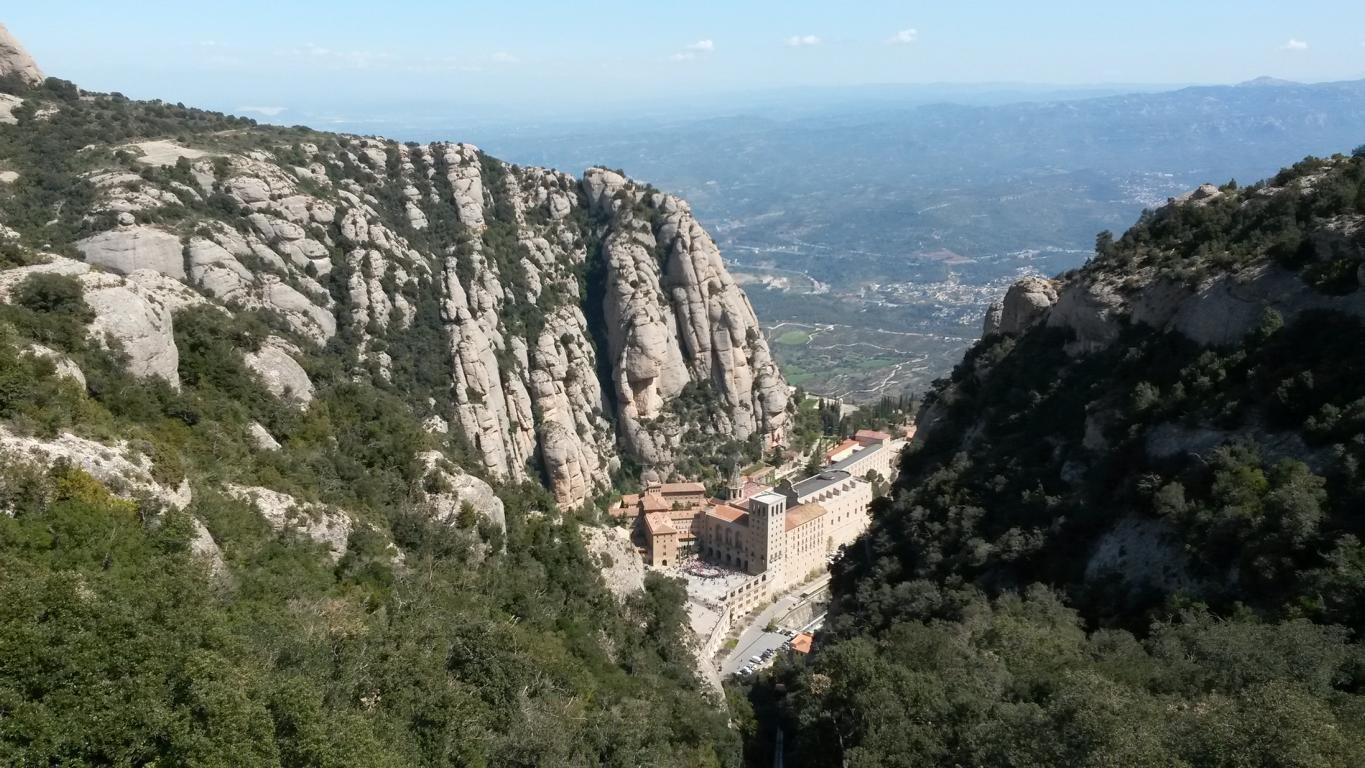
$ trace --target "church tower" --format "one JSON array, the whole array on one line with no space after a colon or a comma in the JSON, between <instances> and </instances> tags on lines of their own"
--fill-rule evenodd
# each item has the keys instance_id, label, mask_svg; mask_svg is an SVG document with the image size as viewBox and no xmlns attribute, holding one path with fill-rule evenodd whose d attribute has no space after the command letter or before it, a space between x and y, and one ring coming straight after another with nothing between
<instances>
[{"instance_id":1,"label":"church tower","mask_svg":"<svg viewBox=\"0 0 1365 768\"><path fill-rule=\"evenodd\" d=\"M787 498L780 494L765 492L748 499L749 514L757 564L756 572L767 572L770 589L785 583L784 570L786 562L785 553L786 512Z\"/></svg>"},{"instance_id":2,"label":"church tower","mask_svg":"<svg viewBox=\"0 0 1365 768\"><path fill-rule=\"evenodd\" d=\"M739 462L736 460L733 466L726 492L726 500L732 502L738 502L742 497L745 482L739 466Z\"/></svg>"}]
</instances>

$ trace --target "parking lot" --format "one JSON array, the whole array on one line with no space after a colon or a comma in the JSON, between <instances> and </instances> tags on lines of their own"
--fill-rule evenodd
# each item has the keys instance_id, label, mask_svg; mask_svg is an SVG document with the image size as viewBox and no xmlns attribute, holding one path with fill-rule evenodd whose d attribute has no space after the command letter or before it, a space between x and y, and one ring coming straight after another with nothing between
<instances>
[{"instance_id":1,"label":"parking lot","mask_svg":"<svg viewBox=\"0 0 1365 768\"><path fill-rule=\"evenodd\" d=\"M762 668L771 663L777 651L784 647L790 639L790 635L780 632L760 631L735 649L722 667L722 675L735 674L748 667Z\"/></svg>"},{"instance_id":2,"label":"parking lot","mask_svg":"<svg viewBox=\"0 0 1365 768\"><path fill-rule=\"evenodd\" d=\"M787 644L799 627L792 627L773 632L765 630L769 622L780 619L813 592L823 589L828 579L821 577L784 596L747 620L745 628L740 632L736 646L723 658L720 671L723 676L738 674L741 669L752 664L752 658L756 656L760 658L759 668L771 663L773 654ZM769 651L774 652L764 658Z\"/></svg>"}]
</instances>

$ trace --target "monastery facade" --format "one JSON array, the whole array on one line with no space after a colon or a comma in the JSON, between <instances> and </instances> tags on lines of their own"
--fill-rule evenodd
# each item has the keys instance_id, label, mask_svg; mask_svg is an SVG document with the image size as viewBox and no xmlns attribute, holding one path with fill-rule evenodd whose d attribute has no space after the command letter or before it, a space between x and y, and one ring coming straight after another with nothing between
<instances>
[{"instance_id":1,"label":"monastery facade","mask_svg":"<svg viewBox=\"0 0 1365 768\"><path fill-rule=\"evenodd\" d=\"M622 517L635 516L645 543L646 562L656 568L679 564L679 559L694 554L704 560L751 576L725 596L729 608L738 616L825 570L828 556L856 539L870 525L868 506L873 499L872 484L865 479L869 471L875 471L884 479L894 479L894 469L904 441L879 432L861 432L827 456L833 460L820 473L798 482L783 481L775 487L756 482L753 476L733 478L724 500L707 498L704 487L696 483L653 484L641 494L624 497L616 513Z\"/></svg>"}]
</instances>

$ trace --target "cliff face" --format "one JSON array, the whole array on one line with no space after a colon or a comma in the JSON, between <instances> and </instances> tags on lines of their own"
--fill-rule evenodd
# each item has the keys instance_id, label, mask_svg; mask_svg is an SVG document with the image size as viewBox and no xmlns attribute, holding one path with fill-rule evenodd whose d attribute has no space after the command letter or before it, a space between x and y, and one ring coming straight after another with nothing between
<instances>
[{"instance_id":1,"label":"cliff face","mask_svg":"<svg viewBox=\"0 0 1365 768\"><path fill-rule=\"evenodd\" d=\"M562 506L575 506L606 486L624 458L665 476L679 457L685 433L746 441L756 449L784 441L789 421L787 391L746 298L725 269L718 250L684 202L607 170L590 169L581 180L550 169L512 167L467 144L412 144L299 130L249 128L231 133L143 134L86 148L77 182L91 193L66 212L80 233L69 249L86 264L58 258L30 270L83 271L90 265L111 274L84 278L106 289L145 294L156 280L191 289L189 298L236 311L259 308L283 320L291 336L256 358L257 372L297 397L309 387L286 351L289 345L343 345L358 375L374 376L405 394L420 417L464 451L461 460L490 477L513 481L544 479ZM176 382L172 310L110 301L110 312L137 314L138 338L124 345L135 370ZM674 403L686 389L713 404L704 417L677 413ZM14 127L18 131L43 131L76 111L54 104L55 112ZM101 316L98 322L127 337L132 323Z\"/></svg>"}]
</instances>

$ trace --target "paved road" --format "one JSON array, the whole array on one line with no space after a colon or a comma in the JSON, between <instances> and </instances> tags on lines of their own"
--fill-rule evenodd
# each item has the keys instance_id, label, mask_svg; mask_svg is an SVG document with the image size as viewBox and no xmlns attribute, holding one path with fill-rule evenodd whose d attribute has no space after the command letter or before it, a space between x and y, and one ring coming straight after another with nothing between
<instances>
[{"instance_id":1,"label":"paved road","mask_svg":"<svg viewBox=\"0 0 1365 768\"><path fill-rule=\"evenodd\" d=\"M823 576L794 590L751 617L740 634L737 645L722 661L720 673L724 676L733 675L754 656L759 656L770 648L780 648L790 639L786 634L769 632L764 629L770 621L780 618L805 599L799 596L803 592L809 593L822 587L828 580L828 576Z\"/></svg>"}]
</instances>

